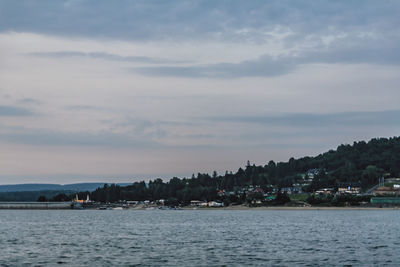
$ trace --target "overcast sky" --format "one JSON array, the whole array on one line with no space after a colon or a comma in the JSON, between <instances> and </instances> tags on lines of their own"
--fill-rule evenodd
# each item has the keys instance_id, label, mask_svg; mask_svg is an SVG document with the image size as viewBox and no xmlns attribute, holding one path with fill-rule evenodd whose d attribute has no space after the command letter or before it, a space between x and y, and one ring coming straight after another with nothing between
<instances>
[{"instance_id":1,"label":"overcast sky","mask_svg":"<svg viewBox=\"0 0 400 267\"><path fill-rule=\"evenodd\" d=\"M295 1L125 1L81 0L59 1L54 0L28 1L0 0L0 184L19 183L67 183L97 181L118 182L189 176L193 173L235 171L246 163L265 164L270 160L280 161L295 157L316 155L345 143L377 137L399 136L400 128L400 15L400 1Z\"/></svg>"}]
</instances>

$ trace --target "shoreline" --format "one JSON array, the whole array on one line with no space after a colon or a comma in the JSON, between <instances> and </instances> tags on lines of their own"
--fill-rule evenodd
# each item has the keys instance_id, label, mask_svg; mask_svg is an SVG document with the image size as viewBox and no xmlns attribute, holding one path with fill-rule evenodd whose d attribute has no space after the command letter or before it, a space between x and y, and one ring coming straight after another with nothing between
<instances>
[{"instance_id":1,"label":"shoreline","mask_svg":"<svg viewBox=\"0 0 400 267\"><path fill-rule=\"evenodd\" d=\"M72 209L85 210L108 210L112 209L129 210L167 210L172 209L165 206L149 205L145 205L125 206L125 207L118 205L94 205L73 207L75 206L69 202L49 202L45 203L39 202L0 202L0 210L68 210ZM196 207L192 206L176 207L175 210L196 210L233 211L237 210L239 211L250 210L257 211L280 210L288 210L286 211L295 210L399 210L400 206L385 206L373 205L351 206L344 206L340 207L332 206L313 206L309 205L287 206L264 206L252 207L245 205L233 205L235 206L215 207Z\"/></svg>"},{"instance_id":2,"label":"shoreline","mask_svg":"<svg viewBox=\"0 0 400 267\"><path fill-rule=\"evenodd\" d=\"M275 207L236 207L214 208L210 207L204 208L199 208L185 207L177 209L183 211L269 211L267 210L274 211L297 211L304 210L302 211L331 210L400 210L400 207L381 207L383 208L377 207L291 207L277 206ZM86 210L100 210L93 208L80 209L60 208L0 208L0 212L6 210L81 210L79 211ZM125 211L138 211L159 210L158 208L154 208L148 207L150 208L134 208L122 209Z\"/></svg>"},{"instance_id":3,"label":"shoreline","mask_svg":"<svg viewBox=\"0 0 400 267\"><path fill-rule=\"evenodd\" d=\"M284 206L264 207L256 207L236 206L231 206L233 207L214 208L210 207L202 208L197 208L185 207L181 209L184 210L236 210L240 211L241 210L261 210L259 211L268 210L399 210L400 208L400 207L381 207L383 208L377 207L318 207L314 206L310 207L288 207Z\"/></svg>"}]
</instances>

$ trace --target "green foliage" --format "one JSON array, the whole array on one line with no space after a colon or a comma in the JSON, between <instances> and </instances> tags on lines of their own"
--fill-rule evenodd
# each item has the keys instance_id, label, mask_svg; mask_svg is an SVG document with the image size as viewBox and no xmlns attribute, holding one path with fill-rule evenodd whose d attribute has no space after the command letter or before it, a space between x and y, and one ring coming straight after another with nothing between
<instances>
[{"instance_id":1,"label":"green foliage","mask_svg":"<svg viewBox=\"0 0 400 267\"><path fill-rule=\"evenodd\" d=\"M332 201L332 202L334 205L338 205L340 206L344 203L352 206L361 204L359 203L362 202L368 202L369 204L371 196L365 195L360 196L356 195L348 195L344 194L346 195L340 195L335 197Z\"/></svg>"},{"instance_id":2,"label":"green foliage","mask_svg":"<svg viewBox=\"0 0 400 267\"><path fill-rule=\"evenodd\" d=\"M64 194L68 196L72 194L74 192L70 191L59 191L47 190L43 190L41 191L32 191L10 192L1 192L0 195L0 201L14 201L18 202L31 201L37 201L40 196L44 196L47 199L53 201L54 197L60 194Z\"/></svg>"},{"instance_id":3,"label":"green foliage","mask_svg":"<svg viewBox=\"0 0 400 267\"><path fill-rule=\"evenodd\" d=\"M275 203L281 205L285 204L291 201L289 196L285 193L282 193L278 192L278 194L277 194L275 199Z\"/></svg>"},{"instance_id":4,"label":"green foliage","mask_svg":"<svg viewBox=\"0 0 400 267\"><path fill-rule=\"evenodd\" d=\"M46 197L42 195L38 197L37 202L47 202L48 201Z\"/></svg>"},{"instance_id":5,"label":"green foliage","mask_svg":"<svg viewBox=\"0 0 400 267\"><path fill-rule=\"evenodd\" d=\"M294 194L290 195L291 202L292 201L299 201L306 202L308 197L309 197L309 194L302 193L304 194Z\"/></svg>"},{"instance_id":6,"label":"green foliage","mask_svg":"<svg viewBox=\"0 0 400 267\"><path fill-rule=\"evenodd\" d=\"M371 196L361 195L363 196L345 194L343 195L339 195L335 196L331 195L317 195L313 194L307 198L307 202L312 205L329 206L356 206L360 205L360 203L364 202L369 203L370 201Z\"/></svg>"},{"instance_id":7,"label":"green foliage","mask_svg":"<svg viewBox=\"0 0 400 267\"><path fill-rule=\"evenodd\" d=\"M72 200L71 196L68 196L68 195L64 193L61 193L51 198L51 201L58 202L70 201Z\"/></svg>"},{"instance_id":8,"label":"green foliage","mask_svg":"<svg viewBox=\"0 0 400 267\"><path fill-rule=\"evenodd\" d=\"M368 165L362 172L361 176L361 180L362 184L366 184L367 185L376 183L376 182L379 178L383 176L384 172L384 170L373 165Z\"/></svg>"},{"instance_id":9,"label":"green foliage","mask_svg":"<svg viewBox=\"0 0 400 267\"><path fill-rule=\"evenodd\" d=\"M308 203L312 205L321 205L327 206L328 203L329 205L328 204L329 207L333 199L333 196L329 195L317 195L313 194L307 198L306 201Z\"/></svg>"},{"instance_id":10,"label":"green foliage","mask_svg":"<svg viewBox=\"0 0 400 267\"><path fill-rule=\"evenodd\" d=\"M179 205L179 203L178 199L171 197L172 198L168 198L165 202L166 207L167 206L171 206L174 207Z\"/></svg>"}]
</instances>

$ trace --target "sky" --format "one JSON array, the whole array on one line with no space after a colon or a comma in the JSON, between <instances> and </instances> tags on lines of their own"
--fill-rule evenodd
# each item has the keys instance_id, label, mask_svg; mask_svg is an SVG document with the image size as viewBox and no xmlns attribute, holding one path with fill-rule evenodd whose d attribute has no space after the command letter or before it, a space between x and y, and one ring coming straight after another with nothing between
<instances>
[{"instance_id":1,"label":"sky","mask_svg":"<svg viewBox=\"0 0 400 267\"><path fill-rule=\"evenodd\" d=\"M400 1L392 0L372 1L286 0L266 1L158 1L54 0L28 1L0 0L0 184L36 183L119 182L190 176L194 173L235 171L249 162L262 166L270 160L286 161L291 157L314 156L338 146L372 138L398 136L400 131L400 30Z\"/></svg>"}]
</instances>

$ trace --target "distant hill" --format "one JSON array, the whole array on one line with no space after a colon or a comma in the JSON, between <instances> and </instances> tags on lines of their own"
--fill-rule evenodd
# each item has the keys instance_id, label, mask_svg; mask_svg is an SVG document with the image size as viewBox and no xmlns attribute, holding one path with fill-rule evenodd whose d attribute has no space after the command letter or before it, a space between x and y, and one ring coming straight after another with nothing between
<instances>
[{"instance_id":1,"label":"distant hill","mask_svg":"<svg viewBox=\"0 0 400 267\"><path fill-rule=\"evenodd\" d=\"M20 184L4 185L0 185L0 192L20 192L43 191L70 191L72 192L93 191L100 187L104 187L102 186L106 183L78 183L74 184L68 184L64 185L58 184ZM131 183L117 183L118 185L123 186L131 185Z\"/></svg>"},{"instance_id":2,"label":"distant hill","mask_svg":"<svg viewBox=\"0 0 400 267\"><path fill-rule=\"evenodd\" d=\"M75 195L73 191L69 191L47 190L41 190L39 191L29 191L7 192L0 192L0 200L1 202L6 201L24 202L25 201L37 201L39 197L43 196L47 199L50 200L54 197L60 194L64 194L69 196L71 195Z\"/></svg>"}]
</instances>

